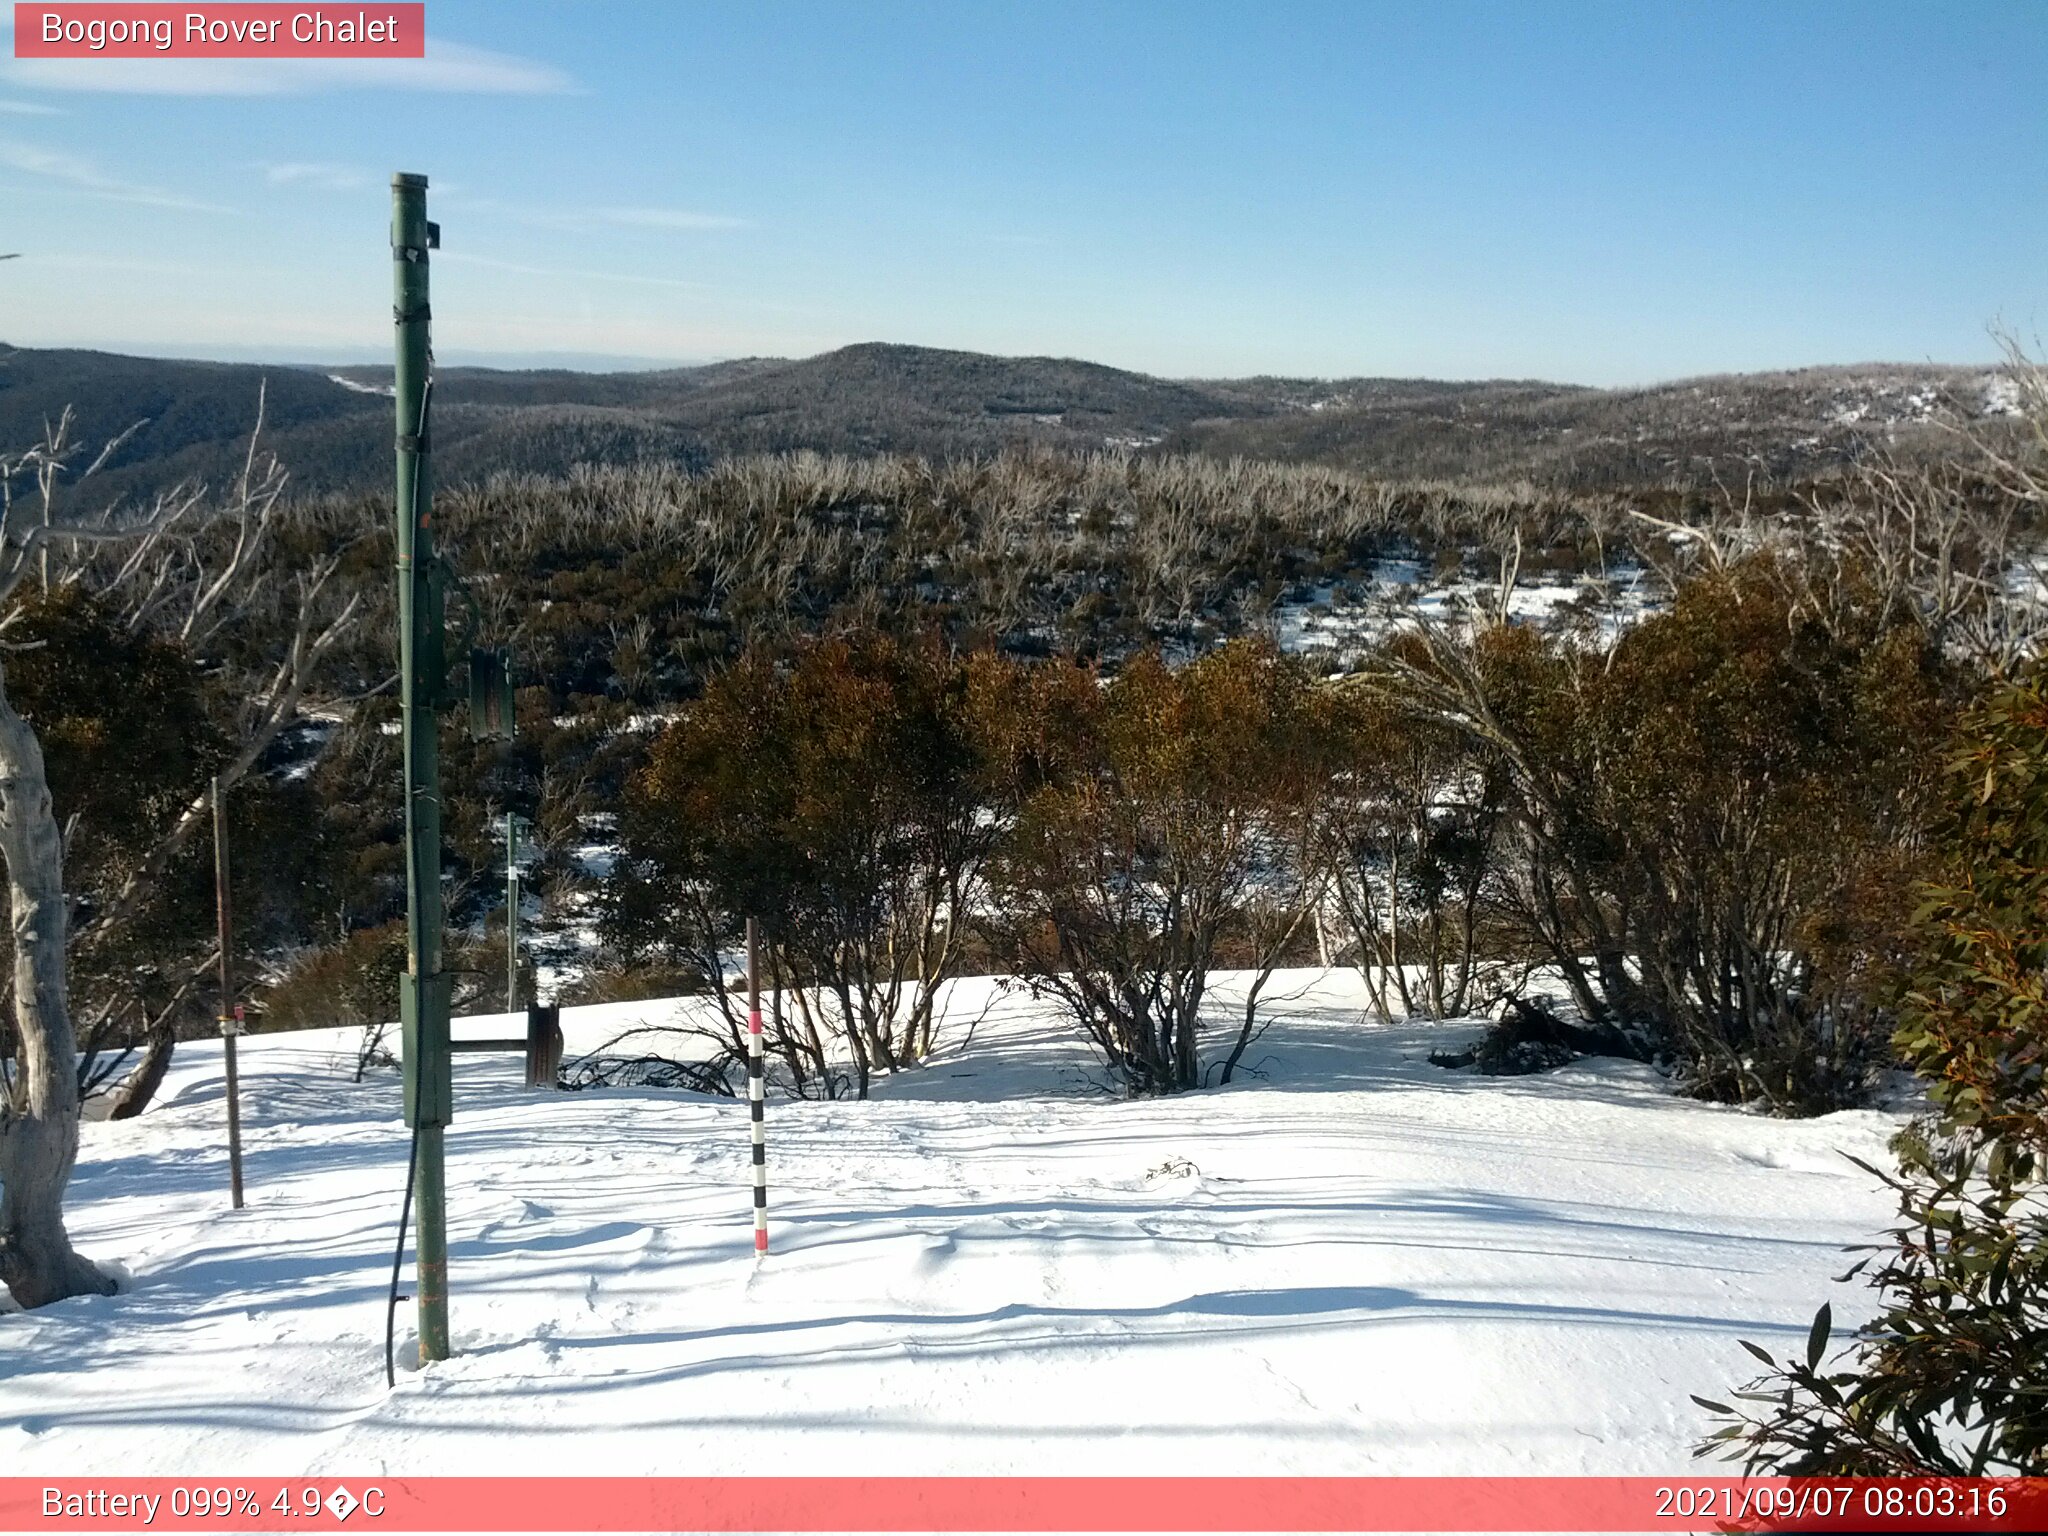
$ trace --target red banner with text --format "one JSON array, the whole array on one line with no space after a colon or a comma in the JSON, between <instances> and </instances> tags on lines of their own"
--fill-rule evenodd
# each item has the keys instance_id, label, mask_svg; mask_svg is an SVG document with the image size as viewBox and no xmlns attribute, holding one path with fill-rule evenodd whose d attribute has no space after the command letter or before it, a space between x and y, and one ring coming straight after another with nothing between
<instances>
[{"instance_id":1,"label":"red banner with text","mask_svg":"<svg viewBox=\"0 0 2048 1536\"><path fill-rule=\"evenodd\" d=\"M821 1477L500 1478L377 1476L354 1478L0 1478L0 1530L422 1531L905 1532L1391 1532L1699 1532L2021 1532L2048 1529L2048 1479L1449 1477Z\"/></svg>"},{"instance_id":2,"label":"red banner with text","mask_svg":"<svg viewBox=\"0 0 2048 1536\"><path fill-rule=\"evenodd\" d=\"M226 3L201 4L19 3L14 4L14 54L24 58L422 58L425 50L425 5L421 3L322 4Z\"/></svg>"}]
</instances>

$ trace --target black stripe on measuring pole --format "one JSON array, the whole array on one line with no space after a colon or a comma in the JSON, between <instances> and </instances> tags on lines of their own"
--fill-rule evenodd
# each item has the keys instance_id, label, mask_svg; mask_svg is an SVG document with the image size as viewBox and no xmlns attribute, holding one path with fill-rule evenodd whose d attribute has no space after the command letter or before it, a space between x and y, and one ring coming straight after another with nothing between
<instances>
[{"instance_id":1,"label":"black stripe on measuring pole","mask_svg":"<svg viewBox=\"0 0 2048 1536\"><path fill-rule=\"evenodd\" d=\"M764 1140L765 1108L764 1045L761 1013L752 973L750 945L750 992L749 1027L749 1061L748 1065L753 1177L754 1244L757 1255L767 1252L765 1147Z\"/></svg>"}]
</instances>

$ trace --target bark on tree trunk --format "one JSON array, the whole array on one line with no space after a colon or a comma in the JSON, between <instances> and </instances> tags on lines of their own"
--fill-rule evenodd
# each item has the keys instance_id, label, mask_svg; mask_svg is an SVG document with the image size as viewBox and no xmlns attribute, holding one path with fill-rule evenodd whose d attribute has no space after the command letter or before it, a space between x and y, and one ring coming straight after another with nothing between
<instances>
[{"instance_id":1,"label":"bark on tree trunk","mask_svg":"<svg viewBox=\"0 0 2048 1536\"><path fill-rule=\"evenodd\" d=\"M114 1092L107 1119L118 1120L136 1117L144 1111L161 1085L171 1062L175 1044L174 1015L168 1015L163 1023L151 1032L141 1062Z\"/></svg>"},{"instance_id":2,"label":"bark on tree trunk","mask_svg":"<svg viewBox=\"0 0 2048 1536\"><path fill-rule=\"evenodd\" d=\"M21 1076L14 1105L0 1133L0 1279L18 1304L29 1309L80 1294L112 1294L116 1285L73 1249L62 1218L62 1202L78 1147L78 1097L75 1041L68 1009L61 835L53 814L43 754L33 728L11 707L0 675L0 851L8 875L14 952L14 1004Z\"/></svg>"},{"instance_id":3,"label":"bark on tree trunk","mask_svg":"<svg viewBox=\"0 0 2048 1536\"><path fill-rule=\"evenodd\" d=\"M162 1010L147 1022L143 1059L113 1092L107 1119L117 1120L135 1117L145 1110L162 1084L174 1052L177 1023L183 1012L188 998L202 975L217 963L217 951L203 962L201 968L189 974ZM362 1072L359 1065L356 1081L361 1081Z\"/></svg>"}]
</instances>

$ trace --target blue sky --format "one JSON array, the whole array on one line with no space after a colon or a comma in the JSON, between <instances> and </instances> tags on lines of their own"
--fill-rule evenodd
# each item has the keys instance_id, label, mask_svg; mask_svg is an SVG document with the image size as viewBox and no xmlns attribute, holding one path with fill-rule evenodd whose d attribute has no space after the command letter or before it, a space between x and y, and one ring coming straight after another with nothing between
<instances>
[{"instance_id":1,"label":"blue sky","mask_svg":"<svg viewBox=\"0 0 2048 1536\"><path fill-rule=\"evenodd\" d=\"M429 3L425 62L26 61L0 56L0 251L0 340L224 357L383 358L388 347L388 174L425 171L445 244L434 273L438 349L451 358L800 356L863 339L1083 357L1164 374L1534 376L1606 384L1815 363L1990 359L1989 325L2048 329L2048 3L1744 4L1001 3Z\"/></svg>"}]
</instances>

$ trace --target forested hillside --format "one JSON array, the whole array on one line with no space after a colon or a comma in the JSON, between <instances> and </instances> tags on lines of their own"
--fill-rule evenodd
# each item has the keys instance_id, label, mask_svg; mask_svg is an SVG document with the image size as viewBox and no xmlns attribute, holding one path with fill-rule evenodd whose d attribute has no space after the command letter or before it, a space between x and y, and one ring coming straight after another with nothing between
<instances>
[{"instance_id":1,"label":"forested hillside","mask_svg":"<svg viewBox=\"0 0 2048 1536\"><path fill-rule=\"evenodd\" d=\"M935 847L966 827L1035 825L1038 844L989 845L964 867L977 921L889 937L877 952L935 957L922 989L973 968L1059 974L1035 938L1106 921L1053 881L1091 846L1156 847L1155 810L1200 788L1226 818L1173 833L1248 859L1231 826L1295 841L1231 866L1206 894L1198 965L1299 962L1322 953L1359 967L1393 1013L1498 1010L1542 963L1562 970L1587 1035L1504 1037L1500 1061L1545 1060L1590 1045L1656 1057L1696 1091L1801 1109L1854 1100L1871 1083L1886 1007L1863 981L1888 919L1857 892L1901 889L1887 860L1921 836L1920 788L1954 709L2034 643L2035 504L1986 457L1923 471L1900 461L1776 484L1651 486L1628 493L1387 480L1313 465L1040 445L982 456L780 454L496 474L442 492L436 526L519 672L519 739L503 747L444 736L448 909L460 932L465 1006L488 1002L503 972L502 814L534 823L529 954L554 996L617 996L712 985L735 916L760 899L796 914L823 888L925 923L968 898L881 896L897 875L860 860L822 887L801 873L866 845L833 817L834 786L907 795L896 811L915 821L933 784L950 784ZM86 545L18 603L8 685L49 742L58 815L80 817L69 871L83 914L73 975L94 1044L115 1049L205 1027L206 853L186 810L210 773L241 763L231 818L242 924L273 1024L387 1018L402 915L388 503L379 494L292 495L259 451L253 486L191 502L138 559ZM1748 931L1713 895L1732 879L1766 881L1803 938L1766 945L1732 1026L1685 946ZM766 732L746 759L812 775L813 848L782 841L803 817L717 799L740 730ZM1651 818L1665 804L1753 808L1779 830L1739 872L1700 868L1720 833ZM779 960L818 980L848 942L822 912ZM1144 1059L1112 1034L1104 1044L1135 1085L1187 1088L1201 1071ZM356 387L346 412L312 426L384 434L383 399ZM1836 1041L1817 1076L1757 1076L1744 1054L1812 1064L1811 1031ZM1112 787L1102 823L1074 824L1075 772ZM1152 966L1147 914L1123 914L1124 963ZM647 830L717 827L740 843L671 847ZM1668 970L1631 981L1615 957L1657 951ZM542 408L476 403L451 408L528 421ZM792 675L810 689L778 718L769 706ZM35 463L17 458L13 493L33 505ZM920 754L941 739L950 775L931 779ZM981 689L972 718L927 710ZM1158 1018L1201 1021L1200 989ZM1170 756L1118 758L1126 736ZM246 463L248 439L222 438L218 452Z\"/></svg>"},{"instance_id":2,"label":"forested hillside","mask_svg":"<svg viewBox=\"0 0 2048 1536\"><path fill-rule=\"evenodd\" d=\"M446 368L435 380L436 469L443 485L476 483L497 472L563 474L580 464L672 463L698 468L726 455L806 450L853 454L904 453L943 458L1025 448L1202 454L1324 465L1393 480L1526 481L1554 489L1595 490L1818 474L1878 451L1911 452L1939 446L1931 423L1941 413L1994 421L2011 408L1994 375L1982 369L1895 366L1736 376L1621 391L1542 383L1358 379L1165 380L1090 363L867 344L800 360L752 359L636 374ZM85 352L0 349L0 443L29 444L68 406L77 412L80 439L101 442L141 422L95 478L95 495L144 497L181 479L227 480L265 391L267 437L304 493L380 491L389 477L389 370L198 363Z\"/></svg>"}]
</instances>

